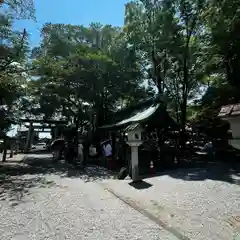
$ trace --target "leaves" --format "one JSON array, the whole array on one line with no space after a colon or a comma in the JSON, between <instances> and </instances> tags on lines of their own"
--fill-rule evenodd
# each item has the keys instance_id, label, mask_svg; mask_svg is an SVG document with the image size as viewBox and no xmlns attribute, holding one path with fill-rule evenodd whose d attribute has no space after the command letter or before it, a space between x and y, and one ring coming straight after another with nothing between
<instances>
[{"instance_id":1,"label":"leaves","mask_svg":"<svg viewBox=\"0 0 240 240\"><path fill-rule=\"evenodd\" d=\"M32 18L34 11L32 1L12 0L5 0L0 6L8 3L9 11L0 13L0 37L2 41L0 48L0 60L2 99L10 106L17 102L23 111L30 116L44 116L48 118L59 118L64 117L73 122L75 118L80 118L85 122L91 123L93 114L97 115L98 124L104 124L111 112L128 105L136 104L141 99L158 94L162 95L171 111L178 121L185 125L189 112L198 112L203 116L202 112L215 108L224 103L238 101L238 93L231 86L238 86L240 47L238 30L240 23L239 0L224 1L208 0L132 0L126 4L124 24L123 28L115 27L98 23L92 23L87 27L80 25L45 23L41 31L41 43L31 51L31 74L38 79L27 83L27 74L23 75L29 56L28 39L27 32L12 31L12 25L16 17ZM203 106L205 110L200 111L199 107L191 106L197 98L203 101L197 101L199 106ZM15 66L16 61L21 67Z\"/></svg>"},{"instance_id":2,"label":"leaves","mask_svg":"<svg viewBox=\"0 0 240 240\"><path fill-rule=\"evenodd\" d=\"M19 99L24 95L25 91L26 83L28 76L25 71L25 66L27 58L28 48L28 38L27 33L25 29L21 32L14 30L12 26L15 19L26 18L33 17L34 9L32 1L10 0L6 0L1 2L0 5L1 10L0 17L0 38L1 42L0 47L0 113L1 117L0 128L0 135L3 131L5 134L11 124L16 121L19 116L18 113L18 107Z\"/></svg>"},{"instance_id":3,"label":"leaves","mask_svg":"<svg viewBox=\"0 0 240 240\"><path fill-rule=\"evenodd\" d=\"M140 68L137 63L134 49L128 48L125 33L118 28L113 27L109 25L103 26L99 24L90 24L89 29L82 26L76 26L60 24L46 24L42 30L42 40L40 48L38 48L33 63L34 68L36 69L35 74L40 77L35 88L40 88L38 95L41 110L46 116L50 117L57 113L69 119L79 116L86 120L90 120L90 112L95 112L98 116L104 112L104 120L107 115L107 111L113 111L121 100L126 99L133 101L141 95L147 94L143 87L140 86L142 73ZM88 102L88 107L84 104Z\"/></svg>"}]
</instances>

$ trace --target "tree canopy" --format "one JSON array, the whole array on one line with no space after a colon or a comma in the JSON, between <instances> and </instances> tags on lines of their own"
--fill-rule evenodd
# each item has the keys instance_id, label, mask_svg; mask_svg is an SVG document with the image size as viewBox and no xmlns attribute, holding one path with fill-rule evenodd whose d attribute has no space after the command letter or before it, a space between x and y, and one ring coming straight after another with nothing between
<instances>
[{"instance_id":1,"label":"tree canopy","mask_svg":"<svg viewBox=\"0 0 240 240\"><path fill-rule=\"evenodd\" d=\"M0 120L0 134L4 134L8 130L11 125L16 119L17 103L20 97L24 95L25 90L25 84L27 79L27 75L24 69L27 63L28 59L28 52L30 51L28 43L28 34L25 29L21 30L14 30L13 26L14 22L18 19L26 19L33 18L34 14L34 6L32 1L18 1L6 0L0 2L0 38L1 42L0 47Z\"/></svg>"},{"instance_id":2,"label":"tree canopy","mask_svg":"<svg viewBox=\"0 0 240 240\"><path fill-rule=\"evenodd\" d=\"M41 40L38 47L30 49L27 30L19 31L13 30L13 22L20 18L34 18L34 8L32 0L24 1L5 0L0 2L0 8L5 9L0 15L0 33L1 41L0 62L1 106L4 122L8 124L0 123L2 130L8 129L10 121L17 119L15 114L35 117L40 116L47 118L64 118L73 123L77 120L81 120L81 126L90 126L94 120L96 125L103 125L112 113L123 107L136 104L141 100L161 95L171 114L184 128L188 118L214 117L221 105L239 101L239 72L240 52L238 28L240 24L239 0L221 1L209 0L134 0L127 3L125 9L124 25L120 28L98 23L91 23L87 26L78 25L45 23L41 30Z\"/></svg>"}]
</instances>

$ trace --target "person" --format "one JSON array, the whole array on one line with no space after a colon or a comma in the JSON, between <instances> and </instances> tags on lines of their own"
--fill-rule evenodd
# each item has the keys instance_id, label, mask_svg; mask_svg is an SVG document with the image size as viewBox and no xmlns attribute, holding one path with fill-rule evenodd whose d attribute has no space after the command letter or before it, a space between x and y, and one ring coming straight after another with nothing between
<instances>
[{"instance_id":1,"label":"person","mask_svg":"<svg viewBox=\"0 0 240 240\"><path fill-rule=\"evenodd\" d=\"M110 142L107 143L107 144L103 146L104 154L105 157L110 157L112 154L112 148Z\"/></svg>"},{"instance_id":2,"label":"person","mask_svg":"<svg viewBox=\"0 0 240 240\"><path fill-rule=\"evenodd\" d=\"M65 151L65 158L68 164L73 164L74 162L75 153L76 153L75 149L76 149L74 144L73 141L70 140L66 142Z\"/></svg>"},{"instance_id":3,"label":"person","mask_svg":"<svg viewBox=\"0 0 240 240\"><path fill-rule=\"evenodd\" d=\"M91 144L89 148L89 156L94 157L97 155L97 151L95 146L92 144Z\"/></svg>"},{"instance_id":4,"label":"person","mask_svg":"<svg viewBox=\"0 0 240 240\"><path fill-rule=\"evenodd\" d=\"M110 141L108 141L104 144L103 145L103 150L104 156L106 160L106 164L110 169L111 167L111 165L112 161L111 163L112 158L111 160L112 152L112 147Z\"/></svg>"}]
</instances>

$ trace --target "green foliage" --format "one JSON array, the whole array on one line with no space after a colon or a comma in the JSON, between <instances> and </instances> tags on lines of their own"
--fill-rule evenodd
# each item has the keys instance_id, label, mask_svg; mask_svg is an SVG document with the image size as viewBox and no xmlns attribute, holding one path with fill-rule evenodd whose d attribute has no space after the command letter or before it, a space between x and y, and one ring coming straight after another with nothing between
<instances>
[{"instance_id":1,"label":"green foliage","mask_svg":"<svg viewBox=\"0 0 240 240\"><path fill-rule=\"evenodd\" d=\"M0 4L0 8L3 7L8 10L8 13L15 17L13 18L20 19L35 19L35 11L34 4L33 0L2 0Z\"/></svg>"},{"instance_id":2,"label":"green foliage","mask_svg":"<svg viewBox=\"0 0 240 240\"><path fill-rule=\"evenodd\" d=\"M211 65L214 70L221 73L225 75L227 81L234 85L239 85L239 72L240 50L240 46L238 30L240 25L240 14L239 7L240 1L238 0L224 1L208 0L208 10L205 12L206 26L210 36L210 50L211 56L213 60Z\"/></svg>"},{"instance_id":3,"label":"green foliage","mask_svg":"<svg viewBox=\"0 0 240 240\"><path fill-rule=\"evenodd\" d=\"M203 112L207 109L213 109L217 112L221 104L238 101L237 93L235 94L233 89L220 87L227 82L235 86L239 84L239 58L240 54L239 49L239 34L236 33L239 23L239 1L237 0L219 2L214 0L180 0L176 1L170 0L134 0L127 4L125 16L125 31L127 35L129 43L136 49L136 55L145 72L145 76L155 85L159 93L164 95L169 108L178 121L184 126L187 118L191 112L196 116L196 112L189 111L188 103L196 98L201 98L202 94L206 100L210 90L203 94L206 89L211 86L215 88L215 96L206 104L204 98L201 104Z\"/></svg>"},{"instance_id":4,"label":"green foliage","mask_svg":"<svg viewBox=\"0 0 240 240\"><path fill-rule=\"evenodd\" d=\"M17 120L18 116L18 106L19 100L25 93L25 87L28 76L24 70L27 59L28 49L29 51L28 44L27 33L25 28L23 32L15 30L13 30L13 24L16 19L28 19L33 17L34 13L34 8L32 0L27 1L17 0L6 0L1 2L0 7L1 12L0 15L0 38L1 42L0 47L0 113L1 117L0 124L0 132L5 134L11 125L13 123Z\"/></svg>"},{"instance_id":5,"label":"green foliage","mask_svg":"<svg viewBox=\"0 0 240 240\"><path fill-rule=\"evenodd\" d=\"M206 59L202 50L204 43L202 40L202 13L205 9L205 2L201 0L195 1L184 1L186 0L174 1L169 0L159 1L140 0L131 2L127 5L126 12L126 29L130 41L144 58L143 65L151 67L145 68L148 75L158 89L159 93L166 95L168 100L169 107L175 109L176 117L184 127L186 120L187 112L187 101L192 99L200 86L200 82L204 75L202 72L204 65L203 63Z\"/></svg>"},{"instance_id":6,"label":"green foliage","mask_svg":"<svg viewBox=\"0 0 240 240\"><path fill-rule=\"evenodd\" d=\"M58 118L63 117L72 122L80 119L82 125L88 125L96 120L96 124L101 125L105 123L111 113L126 106L133 106L143 99L149 98L157 94L161 95L171 112L184 128L187 119L213 117L217 114L219 107L223 104L240 101L238 92L239 80L240 45L238 30L240 23L239 0L222 1L208 0L134 0L126 4L124 27L120 28L93 22L87 27L79 25L46 23L42 28L40 45L32 50L31 63L32 73L39 80L29 82L24 90L20 87L27 78L19 73L19 68L12 65L12 62L18 62L25 67L29 54L27 32L17 32L12 30L12 24L16 18L32 18L34 11L32 1L14 0L5 0L3 4L8 5L7 12L2 11L0 15L0 37L2 41L0 48L1 97L11 109L13 105L21 106L20 110L29 116L38 116L43 115L48 118ZM197 104L193 104L195 99L200 99Z\"/></svg>"},{"instance_id":7,"label":"green foliage","mask_svg":"<svg viewBox=\"0 0 240 240\"><path fill-rule=\"evenodd\" d=\"M81 26L76 26L60 24L46 24L42 30L42 42L39 48L34 50L34 58L33 65L36 70L36 75L40 77L36 84L36 88L38 88L38 97L42 113L46 116L51 117L55 114L59 114L69 119L79 117L87 121L91 119L91 114L96 113L100 125L105 119L108 113L116 108L120 100L134 101L140 97L148 96L148 92L140 85L142 81L142 75L140 67L136 61L135 53L132 49L128 49L125 35L119 28L115 28L111 26L102 26L98 24L91 24L89 28ZM89 103L87 108L85 103Z\"/></svg>"}]
</instances>

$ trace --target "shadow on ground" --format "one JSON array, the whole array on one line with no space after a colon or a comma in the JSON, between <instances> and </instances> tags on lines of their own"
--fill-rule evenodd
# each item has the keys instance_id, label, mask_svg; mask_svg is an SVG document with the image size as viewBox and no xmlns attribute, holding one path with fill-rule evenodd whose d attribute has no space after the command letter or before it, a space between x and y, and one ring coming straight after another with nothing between
<instances>
[{"instance_id":1,"label":"shadow on ground","mask_svg":"<svg viewBox=\"0 0 240 240\"><path fill-rule=\"evenodd\" d=\"M147 189L153 186L153 185L142 180L138 180L140 181L134 182L129 183L129 185L139 190L143 189Z\"/></svg>"},{"instance_id":2,"label":"shadow on ground","mask_svg":"<svg viewBox=\"0 0 240 240\"><path fill-rule=\"evenodd\" d=\"M84 170L78 169L76 167L66 164L63 160L55 164L52 160L52 155L39 155L34 153L26 157L23 161L18 163L9 161L5 163L0 166L0 201L8 198L13 199L11 200L20 202L24 194L28 194L30 189L33 187L51 187L56 183L46 180L46 175L51 174L57 175L63 178L76 178L81 179L85 182L89 182L100 181L106 179L112 178L114 176L107 169L100 167L92 165L93 166L87 166Z\"/></svg>"},{"instance_id":3,"label":"shadow on ground","mask_svg":"<svg viewBox=\"0 0 240 240\"><path fill-rule=\"evenodd\" d=\"M154 176L159 176L168 175L173 178L180 179L187 181L203 181L209 179L209 180L222 181L234 184L240 185L240 164L232 164L218 163L214 163L212 164L208 164L201 167L183 168L181 168L173 170L165 171L157 174Z\"/></svg>"},{"instance_id":4,"label":"shadow on ground","mask_svg":"<svg viewBox=\"0 0 240 240\"><path fill-rule=\"evenodd\" d=\"M41 155L47 153L45 154L50 154L50 151L48 149L44 148L42 149L33 149L29 151L28 150L28 154L34 154Z\"/></svg>"},{"instance_id":5,"label":"shadow on ground","mask_svg":"<svg viewBox=\"0 0 240 240\"><path fill-rule=\"evenodd\" d=\"M107 169L93 165L87 166L84 170L78 169L74 166L66 164L65 161L53 162L51 155L45 155L39 156L35 154L28 155L23 161L18 164L11 164L11 161L6 162L6 164L0 166L0 174L4 174L10 176L32 175L35 174L54 174L58 175L62 177L68 177L72 178L74 177L78 178L82 178L86 181L93 181L107 179L112 177L112 174Z\"/></svg>"},{"instance_id":6,"label":"shadow on ground","mask_svg":"<svg viewBox=\"0 0 240 240\"><path fill-rule=\"evenodd\" d=\"M15 206L21 202L23 202L24 196L29 194L30 189L34 187L42 187L44 188L52 186L56 184L52 181L48 181L43 177L28 176L27 178L23 178L19 176L14 176L2 173L0 176L0 201L7 201L11 206Z\"/></svg>"}]
</instances>

